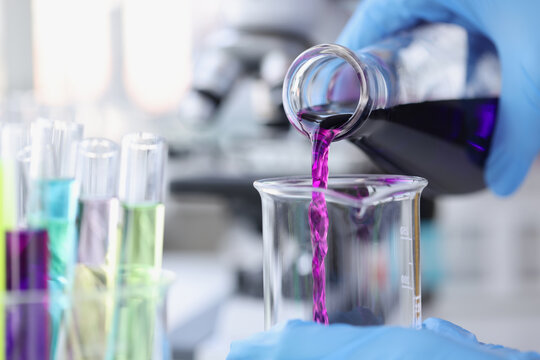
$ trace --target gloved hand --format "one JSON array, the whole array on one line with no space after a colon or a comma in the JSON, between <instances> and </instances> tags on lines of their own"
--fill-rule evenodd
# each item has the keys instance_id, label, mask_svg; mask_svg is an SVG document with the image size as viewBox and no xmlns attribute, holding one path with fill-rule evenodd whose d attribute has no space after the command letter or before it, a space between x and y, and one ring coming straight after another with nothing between
<instances>
[{"instance_id":1,"label":"gloved hand","mask_svg":"<svg viewBox=\"0 0 540 360\"><path fill-rule=\"evenodd\" d=\"M422 359L440 360L449 359L502 360L502 359L527 360L540 359L540 354L530 352L521 354L519 351L498 346L479 343L473 334L447 321L432 318L425 321L421 330L385 326L365 327L357 327L341 324L326 326L311 322L304 322L297 320L290 321L283 327L276 327L267 332L257 334L248 340L233 342L227 360L287 360L318 359L331 360L360 359L364 360L377 359L393 360Z\"/></svg>"},{"instance_id":2,"label":"gloved hand","mask_svg":"<svg viewBox=\"0 0 540 360\"><path fill-rule=\"evenodd\" d=\"M533 0L363 0L338 39L338 43L354 50L358 50L400 30L411 27L422 22L443 22L459 24L470 31L479 32L492 40L498 51L502 69L502 92L500 96L498 119L496 126L490 154L487 161L484 177L488 186L498 195L508 195L515 191L525 177L530 166L540 150L540 42L537 35L540 31L540 22L537 17L540 12L540 1Z\"/></svg>"}]
</instances>

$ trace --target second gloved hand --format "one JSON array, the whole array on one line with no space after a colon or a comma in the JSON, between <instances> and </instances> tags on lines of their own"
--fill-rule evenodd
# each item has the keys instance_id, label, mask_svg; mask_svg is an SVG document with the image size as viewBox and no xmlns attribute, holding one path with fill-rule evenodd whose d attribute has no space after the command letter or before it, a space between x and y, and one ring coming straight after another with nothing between
<instances>
[{"instance_id":1,"label":"second gloved hand","mask_svg":"<svg viewBox=\"0 0 540 360\"><path fill-rule=\"evenodd\" d=\"M320 359L329 360L360 359L364 360L379 359L391 360L424 359L436 360L453 359L498 360L506 359L525 360L540 360L540 355L532 352L526 353L498 346L479 343L473 334L449 322L433 318L425 321L421 330L385 326L359 327L341 324L326 326L312 322L290 321L284 326L274 328L267 332L260 333L247 340L232 343L228 360L307 360Z\"/></svg>"}]
</instances>

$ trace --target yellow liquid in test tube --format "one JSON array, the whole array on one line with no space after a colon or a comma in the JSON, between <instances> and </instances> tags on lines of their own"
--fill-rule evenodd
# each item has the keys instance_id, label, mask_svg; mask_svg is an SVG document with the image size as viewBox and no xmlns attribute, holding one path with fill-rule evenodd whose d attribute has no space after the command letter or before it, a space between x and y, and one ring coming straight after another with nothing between
<instances>
[{"instance_id":1,"label":"yellow liquid in test tube","mask_svg":"<svg viewBox=\"0 0 540 360\"><path fill-rule=\"evenodd\" d=\"M164 221L165 209L163 204L141 204L131 205L123 204L122 233L118 248L118 270L116 283L119 288L126 290L116 294L115 319L109 348L113 350L114 354L109 353L108 359L123 360L145 360L151 358L154 345L154 334L155 318L158 304L159 290L158 284L162 261Z\"/></svg>"},{"instance_id":2,"label":"yellow liquid in test tube","mask_svg":"<svg viewBox=\"0 0 540 360\"><path fill-rule=\"evenodd\" d=\"M0 244L0 291L5 291L6 287L6 275L5 271L6 265L5 252L6 230L12 229L15 227L16 211L16 207L14 189L15 189L13 168L15 167L0 159ZM5 359L5 313L2 309L0 312L0 349L2 350L0 353L0 360Z\"/></svg>"}]
</instances>

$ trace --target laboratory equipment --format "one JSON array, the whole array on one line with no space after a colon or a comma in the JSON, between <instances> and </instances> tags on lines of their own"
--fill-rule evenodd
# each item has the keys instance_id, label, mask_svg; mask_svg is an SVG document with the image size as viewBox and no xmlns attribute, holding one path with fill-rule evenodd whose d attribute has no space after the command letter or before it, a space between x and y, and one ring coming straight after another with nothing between
<instances>
[{"instance_id":1,"label":"laboratory equipment","mask_svg":"<svg viewBox=\"0 0 540 360\"><path fill-rule=\"evenodd\" d=\"M540 51L534 38L538 25L537 16L539 3L531 1L522 1L518 5L504 1L474 2L464 7L462 3L445 2L444 5L433 1L416 1L405 7L398 1L384 1L362 2L343 30L338 40L340 44L353 49L360 49L400 30L428 22L446 22L458 24L465 27L470 33L482 34L490 39L496 45L501 61L501 76L504 80L500 98L500 110L494 139L484 173L487 185L497 195L506 196L512 194L523 182L540 150L540 133L538 83L539 76L536 65L540 60ZM509 37L507 32L500 31L502 23L506 28L519 30L519 35L514 33Z\"/></svg>"},{"instance_id":2,"label":"laboratory equipment","mask_svg":"<svg viewBox=\"0 0 540 360\"><path fill-rule=\"evenodd\" d=\"M48 243L50 259L49 264L49 291L54 294L68 290L73 278L74 268L76 259L77 231L76 223L79 195L79 184L75 177L75 167L77 155L77 147L82 137L83 129L82 125L73 122L53 121L41 118L31 123L31 139L30 172L28 211L28 224L31 229L46 229L48 236ZM68 306L59 302L51 302L49 311L52 317L52 325L51 358L55 357L56 346L61 324L63 317L63 306Z\"/></svg>"},{"instance_id":3,"label":"laboratory equipment","mask_svg":"<svg viewBox=\"0 0 540 360\"><path fill-rule=\"evenodd\" d=\"M185 123L190 121L197 129L193 136L200 135L202 126L208 127L227 101L238 95L238 88L249 88L253 95L246 99L256 112L258 122L269 125L288 125L281 109L281 99L279 95L287 65L301 49L313 44L335 38L343 23L349 15L342 1L320 0L298 0L293 3L286 0L261 1L255 2L248 0L231 0L223 7L222 24L202 42L194 69L189 91L179 108L179 120ZM257 81L255 87L248 83Z\"/></svg>"},{"instance_id":4,"label":"laboratory equipment","mask_svg":"<svg viewBox=\"0 0 540 360\"><path fill-rule=\"evenodd\" d=\"M15 207L14 184L15 158L13 152L13 148L10 143L10 140L14 134L7 126L0 123L0 238L1 242L0 249L0 274L0 288L5 290L5 274L2 272L5 267L5 231L15 226Z\"/></svg>"},{"instance_id":5,"label":"laboratory equipment","mask_svg":"<svg viewBox=\"0 0 540 360\"><path fill-rule=\"evenodd\" d=\"M327 253L325 259L326 306L330 323L348 323L358 325L396 324L406 326L419 327L421 323L421 302L419 248L419 211L420 193L427 183L423 178L392 175L352 175L328 178L328 189L312 187L311 177L295 177L260 180L253 183L261 195L263 212L264 286L265 328L292 318L313 319L313 302L312 247L310 233L309 213L314 193L324 195L328 217L327 240Z\"/></svg>"},{"instance_id":6,"label":"laboratory equipment","mask_svg":"<svg viewBox=\"0 0 540 360\"><path fill-rule=\"evenodd\" d=\"M144 355L145 359L161 359L166 360L171 358L169 343L167 336L166 309L166 301L168 289L174 279L174 275L167 271L157 271L152 274L154 282L142 286L118 288L114 290L102 288L81 290L76 292L56 293L37 291L15 291L7 293L4 298L5 311L9 314L22 314L12 321L12 329L18 330L23 336L14 341L8 343L13 354L24 354L28 357L19 357L15 359L49 359L47 349L53 346L54 339L44 332L39 336L34 336L35 332L24 332L39 324L40 318L36 318L35 314L46 315L51 322L51 314L47 312L47 308L57 303L65 309L65 317L63 321L63 328L71 331L62 331L56 344L56 355L50 359L120 359L122 354L126 352L126 348L139 349L139 342L149 342L149 353ZM133 329L138 337L127 337L110 342L110 332L99 336L83 337L84 333L79 331L89 324L96 324L98 319L104 318L93 312L84 312L80 310L91 308L97 303L110 303L114 301L120 301L125 302L136 301L148 311L152 311L153 319L152 326L144 326ZM144 358L141 355L132 357L131 359ZM96 272L103 271L96 268ZM107 353L109 357L102 355Z\"/></svg>"},{"instance_id":7,"label":"laboratory equipment","mask_svg":"<svg viewBox=\"0 0 540 360\"><path fill-rule=\"evenodd\" d=\"M115 266L118 226L119 201L117 195L118 170L120 150L117 144L112 141L101 138L90 138L82 141L79 147L79 156L77 164L77 176L81 186L79 206L79 233L77 259L79 264L98 266L107 266L114 270Z\"/></svg>"},{"instance_id":8,"label":"laboratory equipment","mask_svg":"<svg viewBox=\"0 0 540 360\"><path fill-rule=\"evenodd\" d=\"M0 147L0 269L4 269L5 263L5 233L6 229L10 224L9 210L11 201L11 196L6 182L9 177L5 169L4 161L2 157L2 151ZM5 291L5 271L0 270L0 290ZM3 328L0 332L0 348L5 348L4 343L4 332ZM0 324L5 324L5 318L3 314L0 314ZM2 125L0 122L0 137L2 133ZM3 360L4 356L0 355L0 359Z\"/></svg>"},{"instance_id":9,"label":"laboratory equipment","mask_svg":"<svg viewBox=\"0 0 540 360\"><path fill-rule=\"evenodd\" d=\"M117 196L117 186L119 157L120 153L118 145L112 141L101 138L90 138L82 141L78 149L77 172L77 178L81 187L77 225L78 229L77 263L75 267L73 286L73 292L114 291L114 277L116 270L116 249L118 245L119 203ZM75 358L85 359L94 357L105 358L105 352L98 353L96 349L88 354L92 345L96 342L104 343L110 330L113 313L113 304L111 298L103 298L85 302L76 308L72 316L76 318L84 318L86 321L78 321L76 329L68 327L67 331L70 335L76 330L78 342L81 346L80 353ZM91 318L87 314L95 314Z\"/></svg>"},{"instance_id":10,"label":"laboratory equipment","mask_svg":"<svg viewBox=\"0 0 540 360\"><path fill-rule=\"evenodd\" d=\"M167 147L164 138L148 133L136 133L124 136L122 140L122 148L120 178L120 200L122 204L122 233L118 257L118 264L120 273L138 268L161 268L164 216L164 182Z\"/></svg>"},{"instance_id":11,"label":"laboratory equipment","mask_svg":"<svg viewBox=\"0 0 540 360\"><path fill-rule=\"evenodd\" d=\"M0 268L0 286L2 291L43 289L42 284L37 280L29 282L31 269L36 265L36 270L42 265L41 271L47 272L47 261L48 251L41 252L38 256L27 250L40 251L39 245L46 244L46 235L29 232L21 228L25 225L26 216L25 209L27 179L23 174L23 169L20 154L28 142L27 129L22 123L12 122L0 127ZM39 317L39 309L35 309L36 326L26 330L21 334L17 333L12 327L14 319L24 314L0 312L0 349L7 349L0 354L0 359L4 359L6 354L10 359L31 358L24 355L11 354L10 341L23 341L30 336L42 336L46 333L47 323L42 322ZM34 238L38 249L34 248Z\"/></svg>"},{"instance_id":12,"label":"laboratory equipment","mask_svg":"<svg viewBox=\"0 0 540 360\"><path fill-rule=\"evenodd\" d=\"M0 233L2 237L2 242L6 230L11 230L22 221L22 214L24 203L21 197L25 183L18 165L18 157L19 153L28 143L27 129L22 123L14 122L4 124L0 124ZM4 255L3 254L3 247L0 251L0 263L3 264ZM0 276L2 285L5 278Z\"/></svg>"},{"instance_id":13,"label":"laboratory equipment","mask_svg":"<svg viewBox=\"0 0 540 360\"><path fill-rule=\"evenodd\" d=\"M165 167L167 155L167 147L164 139L151 133L136 133L125 135L122 141L119 197L121 202L121 236L118 244L116 286L121 288L126 287L144 286L155 283L154 273L161 269L163 245L164 217L165 210L163 204ZM140 329L150 329L154 327L155 316L151 302L142 303L135 298L122 301L115 299L113 330L113 341L130 343L137 346L119 346L123 350L116 354L114 359L149 359L152 349L153 336L140 337Z\"/></svg>"},{"instance_id":14,"label":"laboratory equipment","mask_svg":"<svg viewBox=\"0 0 540 360\"><path fill-rule=\"evenodd\" d=\"M75 167L78 144L82 138L83 129L82 125L72 122L52 121L44 119L39 119L31 124L31 142L29 208L28 222L31 228L45 228L49 234L50 268L50 275L51 285L63 290L68 284L72 275L76 250L76 222L79 194L79 185L75 178Z\"/></svg>"},{"instance_id":15,"label":"laboratory equipment","mask_svg":"<svg viewBox=\"0 0 540 360\"><path fill-rule=\"evenodd\" d=\"M423 176L430 181L429 190L436 193L464 193L482 189L485 185L483 178L483 167L488 153L495 122L500 81L498 61L490 41L468 34L457 25L433 24L398 34L370 47L354 52L341 46L329 44L315 46L302 53L290 66L283 85L283 105L289 121L301 132L309 136L315 127L337 131L334 141L347 138L359 147L384 171ZM475 51L471 51L473 42Z\"/></svg>"}]
</instances>

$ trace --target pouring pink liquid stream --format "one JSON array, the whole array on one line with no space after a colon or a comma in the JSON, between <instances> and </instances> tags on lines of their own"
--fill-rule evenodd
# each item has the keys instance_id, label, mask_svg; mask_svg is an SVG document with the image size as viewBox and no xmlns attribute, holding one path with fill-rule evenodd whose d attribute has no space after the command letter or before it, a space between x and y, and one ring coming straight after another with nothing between
<instances>
[{"instance_id":1,"label":"pouring pink liquid stream","mask_svg":"<svg viewBox=\"0 0 540 360\"><path fill-rule=\"evenodd\" d=\"M325 266L324 262L328 249L327 237L329 225L328 213L324 194L315 190L312 194L312 199L309 208L309 220L313 255L312 262L313 290L313 319L315 322L329 324L326 306L325 277ZM305 123L312 145L312 187L326 189L328 182L328 156L330 144L339 133L339 129L332 128L348 119L349 115L325 116L323 109L311 108L303 111L298 114L301 120L318 116L320 121Z\"/></svg>"}]
</instances>

